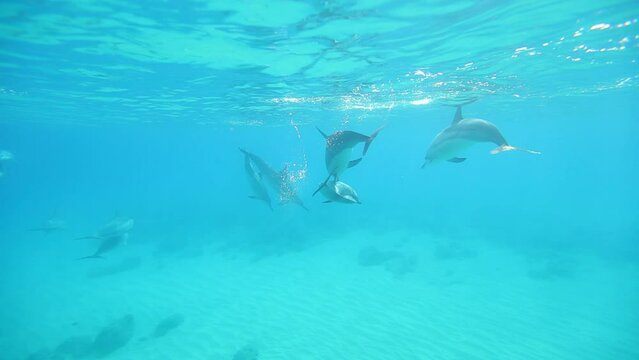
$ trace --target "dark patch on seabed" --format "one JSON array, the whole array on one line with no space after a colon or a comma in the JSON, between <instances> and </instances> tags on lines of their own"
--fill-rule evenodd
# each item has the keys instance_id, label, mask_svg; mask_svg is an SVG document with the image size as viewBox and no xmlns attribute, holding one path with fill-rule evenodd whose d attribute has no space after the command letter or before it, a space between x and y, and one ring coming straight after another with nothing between
<instances>
[{"instance_id":1,"label":"dark patch on seabed","mask_svg":"<svg viewBox=\"0 0 639 360\"><path fill-rule=\"evenodd\" d=\"M396 278L402 278L407 274L415 271L418 264L418 259L416 255L407 255L396 250L379 250L375 247L371 246L364 247L366 248L361 249L358 255L358 264L365 267L383 266L385 270L391 273Z\"/></svg>"},{"instance_id":2,"label":"dark patch on seabed","mask_svg":"<svg viewBox=\"0 0 639 360\"><path fill-rule=\"evenodd\" d=\"M73 359L96 358L105 358L126 346L134 335L135 325L134 317L131 315L126 315L121 318L114 321L104 327L94 336L86 335L69 337L61 342L54 350L42 349L30 355L27 360L62 360Z\"/></svg>"}]
</instances>

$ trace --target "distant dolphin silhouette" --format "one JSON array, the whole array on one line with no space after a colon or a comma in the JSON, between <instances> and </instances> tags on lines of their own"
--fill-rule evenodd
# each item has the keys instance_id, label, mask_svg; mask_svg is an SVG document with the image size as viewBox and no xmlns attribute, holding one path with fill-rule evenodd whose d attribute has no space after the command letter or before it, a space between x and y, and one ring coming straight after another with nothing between
<instances>
[{"instance_id":1,"label":"distant dolphin silhouette","mask_svg":"<svg viewBox=\"0 0 639 360\"><path fill-rule=\"evenodd\" d=\"M251 160L251 157L249 153L242 149L239 150L244 153L245 157L245 170L248 180L253 191L253 195L249 195L250 198L263 201L268 205L271 210L273 210L271 199L267 189L263 181L263 177L261 173L257 171Z\"/></svg>"},{"instance_id":2,"label":"distant dolphin silhouette","mask_svg":"<svg viewBox=\"0 0 639 360\"><path fill-rule=\"evenodd\" d=\"M361 204L357 192L349 185L343 182L333 180L326 183L322 186L320 188L321 193L328 199L324 203L338 202L352 204L352 203Z\"/></svg>"},{"instance_id":3,"label":"distant dolphin silhouette","mask_svg":"<svg viewBox=\"0 0 639 360\"><path fill-rule=\"evenodd\" d=\"M41 232L47 235L53 232L66 229L64 221L63 221L59 219L49 219L41 226L29 229L29 231L37 232Z\"/></svg>"},{"instance_id":4,"label":"distant dolphin silhouette","mask_svg":"<svg viewBox=\"0 0 639 360\"><path fill-rule=\"evenodd\" d=\"M294 203L300 206L306 210L308 210L301 199L299 197L296 190L290 182L288 172L286 168L279 172L275 170L260 157L241 148L240 149L250 161L260 175L262 181L276 192L279 196L280 204Z\"/></svg>"},{"instance_id":5,"label":"distant dolphin silhouette","mask_svg":"<svg viewBox=\"0 0 639 360\"><path fill-rule=\"evenodd\" d=\"M477 100L475 99L456 106L456 112L451 125L439 133L428 148L423 167L428 164L439 161L447 161L455 163L463 162L467 159L459 156L462 151L476 143L485 142L490 142L499 146L492 150L490 154L496 154L502 152L515 150L527 152L533 154L540 154L540 152L511 146L505 139L495 125L485 120L474 118L463 118L462 113L462 107Z\"/></svg>"},{"instance_id":6,"label":"distant dolphin silhouette","mask_svg":"<svg viewBox=\"0 0 639 360\"><path fill-rule=\"evenodd\" d=\"M78 260L97 258L98 259L102 259L104 254L111 251L128 240L128 233L117 235L113 235L106 237L102 238L102 240L97 250L91 255L79 258Z\"/></svg>"},{"instance_id":7,"label":"distant dolphin silhouette","mask_svg":"<svg viewBox=\"0 0 639 360\"><path fill-rule=\"evenodd\" d=\"M97 234L93 235L79 237L75 240L86 239L103 239L116 236L122 235L128 233L133 227L135 223L133 219L129 218L115 218L100 229Z\"/></svg>"}]
</instances>

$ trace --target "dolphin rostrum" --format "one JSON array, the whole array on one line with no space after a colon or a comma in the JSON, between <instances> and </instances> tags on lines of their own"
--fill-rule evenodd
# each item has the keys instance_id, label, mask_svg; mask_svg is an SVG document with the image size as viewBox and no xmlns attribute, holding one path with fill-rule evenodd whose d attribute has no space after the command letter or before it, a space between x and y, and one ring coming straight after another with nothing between
<instances>
[{"instance_id":1,"label":"dolphin rostrum","mask_svg":"<svg viewBox=\"0 0 639 360\"><path fill-rule=\"evenodd\" d=\"M251 157L249 153L242 149L239 150L244 153L245 157L245 169L248 180L253 191L253 195L249 195L250 198L263 201L268 205L271 210L273 209L270 196L266 187L263 181L263 177L261 173L256 170L256 167L251 160Z\"/></svg>"},{"instance_id":2,"label":"dolphin rostrum","mask_svg":"<svg viewBox=\"0 0 639 360\"><path fill-rule=\"evenodd\" d=\"M328 200L324 201L324 203L337 202L351 204L355 203L357 204L361 204L357 192L349 185L341 181L332 180L327 182L320 187L322 195L324 195Z\"/></svg>"},{"instance_id":3,"label":"dolphin rostrum","mask_svg":"<svg viewBox=\"0 0 639 360\"><path fill-rule=\"evenodd\" d=\"M428 148L423 167L430 163L440 161L447 161L455 163L463 162L467 158L459 157L461 152L476 143L490 142L499 146L492 150L490 154L496 154L501 152L517 150L527 152L533 154L540 154L540 152L516 147L509 144L494 124L485 120L476 118L464 118L462 115L462 107L477 100L474 99L456 106L456 112L451 125L439 133Z\"/></svg>"},{"instance_id":4,"label":"dolphin rostrum","mask_svg":"<svg viewBox=\"0 0 639 360\"><path fill-rule=\"evenodd\" d=\"M278 194L281 204L294 203L300 206L306 210L308 210L301 199L299 197L293 185L289 179L288 171L285 167L282 171L277 171L258 156L245 150L240 148L240 152L241 150L249 160L255 170L259 174L262 181Z\"/></svg>"}]
</instances>

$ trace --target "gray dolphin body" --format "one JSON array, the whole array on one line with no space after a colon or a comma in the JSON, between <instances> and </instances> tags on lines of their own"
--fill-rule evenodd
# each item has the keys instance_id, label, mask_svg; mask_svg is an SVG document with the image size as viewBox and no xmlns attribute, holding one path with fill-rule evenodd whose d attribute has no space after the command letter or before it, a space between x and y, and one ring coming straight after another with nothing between
<instances>
[{"instance_id":1,"label":"gray dolphin body","mask_svg":"<svg viewBox=\"0 0 639 360\"><path fill-rule=\"evenodd\" d=\"M96 239L101 240L97 250L91 255L83 257L79 259L103 258L103 254L111 251L121 245L127 242L129 234L134 225L134 220L129 218L116 218L104 226L96 235L80 237L75 239Z\"/></svg>"},{"instance_id":2,"label":"gray dolphin body","mask_svg":"<svg viewBox=\"0 0 639 360\"><path fill-rule=\"evenodd\" d=\"M261 173L256 170L256 166L254 166L249 153L242 149L239 150L244 153L245 157L245 171L250 185L254 195L249 195L250 198L263 201L268 205L271 210L273 210L271 199L267 189L263 181L263 177Z\"/></svg>"},{"instance_id":3,"label":"gray dolphin body","mask_svg":"<svg viewBox=\"0 0 639 360\"><path fill-rule=\"evenodd\" d=\"M352 131L338 131L328 136L318 128L318 131L323 135L326 140L326 149L325 158L326 166L329 176L333 176L337 180L349 168L358 164L366 154L371 143L382 129L381 127L368 136ZM352 149L360 143L364 143L364 147L362 157L351 161Z\"/></svg>"},{"instance_id":4,"label":"gray dolphin body","mask_svg":"<svg viewBox=\"0 0 639 360\"><path fill-rule=\"evenodd\" d=\"M307 210L303 202L299 197L292 183L290 182L287 170L277 171L271 167L271 166L258 156L245 150L240 148L240 149L245 155L245 162L247 158L254 168L256 172L260 174L260 181L272 188L278 194L281 204L294 203Z\"/></svg>"},{"instance_id":5,"label":"gray dolphin body","mask_svg":"<svg viewBox=\"0 0 639 360\"><path fill-rule=\"evenodd\" d=\"M457 163L462 162L467 159L459 156L464 150L476 143L488 142L496 144L498 147L492 150L490 154L496 154L502 152L515 150L527 152L533 154L540 154L540 152L511 146L506 140L495 125L485 120L476 118L463 118L462 113L462 106L474 101L473 100L464 104L456 106L457 108L454 118L451 125L439 133L428 148L423 167L430 163L441 161L447 161Z\"/></svg>"},{"instance_id":6,"label":"gray dolphin body","mask_svg":"<svg viewBox=\"0 0 639 360\"><path fill-rule=\"evenodd\" d=\"M327 199L325 203L335 202L351 204L355 203L357 204L361 204L357 192L349 185L343 182L332 180L325 183L320 189L321 192Z\"/></svg>"}]
</instances>

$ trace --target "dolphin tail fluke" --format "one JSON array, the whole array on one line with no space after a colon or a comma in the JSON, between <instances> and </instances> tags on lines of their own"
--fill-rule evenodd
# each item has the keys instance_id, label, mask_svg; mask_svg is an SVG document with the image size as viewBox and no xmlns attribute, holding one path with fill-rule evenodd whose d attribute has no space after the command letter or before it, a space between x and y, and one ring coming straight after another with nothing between
<instances>
[{"instance_id":1,"label":"dolphin tail fluke","mask_svg":"<svg viewBox=\"0 0 639 360\"><path fill-rule=\"evenodd\" d=\"M318 128L320 127L316 127L317 129L324 138L328 138L328 135L324 133L321 129Z\"/></svg>"},{"instance_id":2,"label":"dolphin tail fluke","mask_svg":"<svg viewBox=\"0 0 639 360\"><path fill-rule=\"evenodd\" d=\"M317 190L311 195L314 196L327 184L330 179L332 175L331 173L325 180L325 181L321 183Z\"/></svg>"},{"instance_id":3,"label":"dolphin tail fluke","mask_svg":"<svg viewBox=\"0 0 639 360\"><path fill-rule=\"evenodd\" d=\"M505 144L494 149L489 152L493 155L503 152L512 151L520 151L525 152L531 154L539 155L542 153L541 152L533 150L522 148L517 147Z\"/></svg>"},{"instance_id":4,"label":"dolphin tail fluke","mask_svg":"<svg viewBox=\"0 0 639 360\"><path fill-rule=\"evenodd\" d=\"M89 259L104 259L102 256L98 255L89 255L91 256L87 256L79 258L78 259L78 260Z\"/></svg>"},{"instance_id":5,"label":"dolphin tail fluke","mask_svg":"<svg viewBox=\"0 0 639 360\"><path fill-rule=\"evenodd\" d=\"M362 156L366 155L367 152L369 147L372 142L383 128L384 128L384 125L373 132L368 138L365 143Z\"/></svg>"}]
</instances>

